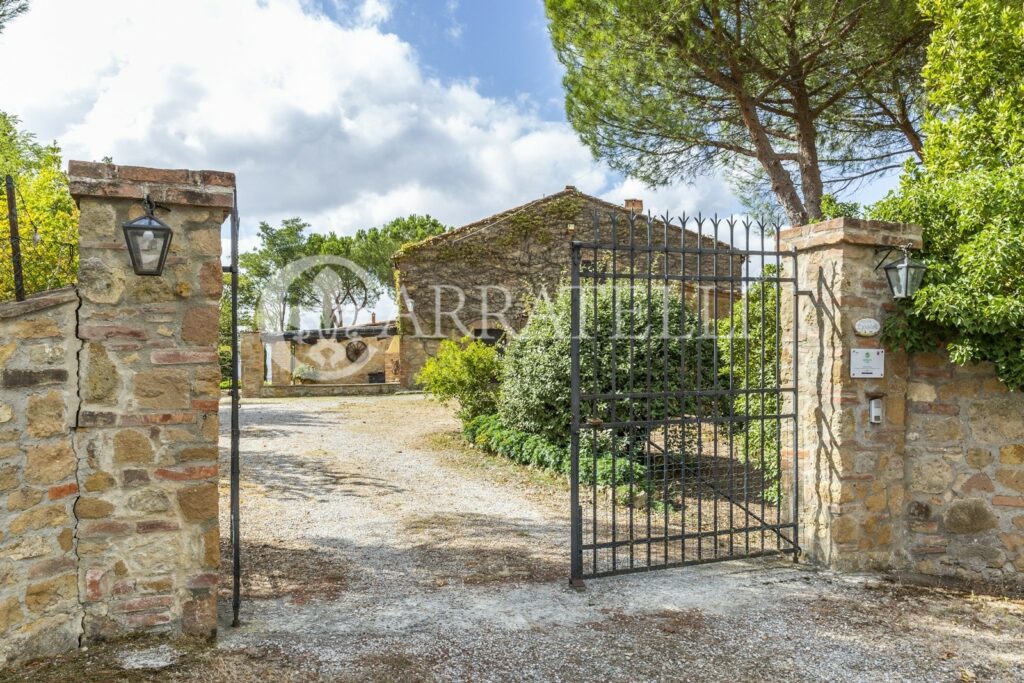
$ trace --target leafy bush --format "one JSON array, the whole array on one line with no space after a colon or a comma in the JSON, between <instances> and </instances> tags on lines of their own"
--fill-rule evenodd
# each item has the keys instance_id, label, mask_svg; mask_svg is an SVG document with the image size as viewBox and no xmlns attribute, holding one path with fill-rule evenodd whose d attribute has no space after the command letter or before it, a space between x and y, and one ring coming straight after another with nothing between
<instances>
[{"instance_id":1,"label":"leafy bush","mask_svg":"<svg viewBox=\"0 0 1024 683\"><path fill-rule=\"evenodd\" d=\"M292 375L293 380L304 381L311 381L316 379L318 373L316 369L307 364L300 364L293 370Z\"/></svg>"},{"instance_id":2,"label":"leafy bush","mask_svg":"<svg viewBox=\"0 0 1024 683\"><path fill-rule=\"evenodd\" d=\"M769 280L751 282L742 300L735 303L730 316L719 321L719 351L724 384L728 387L730 376L734 389L777 389L779 385L778 350L778 321L777 316L778 284ZM734 436L741 460L763 470L765 483L764 499L775 502L779 495L779 427L777 419L762 420L756 417L778 415L780 408L779 394L774 391L763 394L739 394L733 400L733 415L746 419L736 421L734 428L740 430L740 436ZM772 277L777 273L775 266L769 265L764 268L765 276Z\"/></svg>"},{"instance_id":3,"label":"leafy bush","mask_svg":"<svg viewBox=\"0 0 1024 683\"><path fill-rule=\"evenodd\" d=\"M552 444L540 436L504 426L501 417L495 414L478 416L464 423L463 434L468 441L485 451L499 455L519 464L570 476L571 456L568 448ZM602 453L595 459L587 456L580 459L580 483L586 485L596 484L603 487L622 486L624 482L643 482L647 475L643 465L622 457L614 459L608 453ZM591 452L592 444L581 444L581 453Z\"/></svg>"},{"instance_id":4,"label":"leafy bush","mask_svg":"<svg viewBox=\"0 0 1024 683\"><path fill-rule=\"evenodd\" d=\"M923 72L930 111L925 123L925 164L919 167L908 166L898 190L871 208L872 218L918 223L923 227L924 259L929 266L923 286L911 302L903 305L903 315L887 319L882 341L911 351L930 350L944 341L954 362L992 361L1000 378L1013 388L1024 388L1024 98L1024 7L1001 0L922 0L919 7L934 26Z\"/></svg>"},{"instance_id":5,"label":"leafy bush","mask_svg":"<svg viewBox=\"0 0 1024 683\"><path fill-rule=\"evenodd\" d=\"M683 303L680 292L654 287L649 295L644 287L636 287L631 295L615 289L609 282L582 293L581 320L580 386L586 393L611 393L631 386L630 375L634 373L634 384L652 392L677 393L667 398L623 399L614 402L618 416L630 414L635 419L655 420L687 414L718 414L721 410L721 400L704 398L698 407L696 398L677 395L684 389L707 388L714 384L713 367L714 342L698 334L696 317ZM569 445L571 418L570 347L571 289L562 286L556 300L538 302L523 330L508 343L505 353L498 411L504 424L519 431L540 436L548 442L563 447ZM582 419L594 416L608 421L611 407L609 402L584 403ZM646 440L646 435L637 434L638 443ZM649 378L643 369L652 368ZM614 346L606 340L617 339Z\"/></svg>"},{"instance_id":6,"label":"leafy bush","mask_svg":"<svg viewBox=\"0 0 1024 683\"><path fill-rule=\"evenodd\" d=\"M220 368L221 380L230 383L232 375L232 350L230 344L218 344L218 359Z\"/></svg>"},{"instance_id":7,"label":"leafy bush","mask_svg":"<svg viewBox=\"0 0 1024 683\"><path fill-rule=\"evenodd\" d=\"M425 391L443 404L455 399L459 405L457 415L464 422L495 411L500 375L500 361L495 348L466 337L458 343L448 340L442 341L435 357L429 359L415 379L424 387Z\"/></svg>"}]
</instances>

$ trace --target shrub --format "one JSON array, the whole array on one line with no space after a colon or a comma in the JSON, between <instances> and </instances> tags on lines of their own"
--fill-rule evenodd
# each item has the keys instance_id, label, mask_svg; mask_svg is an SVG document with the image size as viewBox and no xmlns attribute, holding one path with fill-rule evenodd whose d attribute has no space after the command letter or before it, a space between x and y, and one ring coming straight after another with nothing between
<instances>
[{"instance_id":1,"label":"shrub","mask_svg":"<svg viewBox=\"0 0 1024 683\"><path fill-rule=\"evenodd\" d=\"M311 381L316 379L318 373L316 369L307 364L300 364L293 370L292 375L293 380L306 381Z\"/></svg>"},{"instance_id":2,"label":"shrub","mask_svg":"<svg viewBox=\"0 0 1024 683\"><path fill-rule=\"evenodd\" d=\"M631 294L616 290L610 282L586 290L581 308L581 388L588 393L609 393L630 386L630 375L633 371L636 384L651 392L672 392L712 386L714 342L698 334L696 316L685 307L678 291L654 287L650 293L638 286ZM540 436L550 443L564 447L569 444L571 420L570 347L571 289L563 287L554 301L538 301L525 328L507 345L502 367L502 383L497 409L505 425L520 431ZM667 398L616 400L618 415L632 414L635 419L655 420L698 412L695 397L674 396ZM585 401L581 418L586 420L590 411L607 421L610 404L600 402L590 407ZM721 409L721 401L706 398L699 408L703 414L717 414ZM614 336L617 340L615 352L608 340ZM698 376L697 354L701 354L701 372ZM647 435L637 434L636 439L644 442ZM648 378L644 368L652 368ZM634 339L631 354L629 339Z\"/></svg>"},{"instance_id":3,"label":"shrub","mask_svg":"<svg viewBox=\"0 0 1024 683\"><path fill-rule=\"evenodd\" d=\"M779 385L778 350L778 320L777 316L778 284L770 280L762 280L751 283L741 300L734 304L731 315L719 321L719 351L723 383L738 389L777 389ZM731 428L740 432L735 438L741 460L763 470L765 484L764 499L774 502L779 498L779 427L777 419L743 419L736 422ZM764 394L739 394L733 400L733 414L738 417L753 418L778 415L780 408L779 394L771 391ZM774 277L777 272L775 266L767 265L764 270L765 276Z\"/></svg>"},{"instance_id":4,"label":"shrub","mask_svg":"<svg viewBox=\"0 0 1024 683\"><path fill-rule=\"evenodd\" d=\"M445 405L454 399L460 405L456 415L465 423L479 416L495 412L500 374L499 358L495 348L478 341L470 340L467 336L458 343L448 340L442 341L435 357L428 360L416 378L428 394Z\"/></svg>"},{"instance_id":5,"label":"shrub","mask_svg":"<svg viewBox=\"0 0 1024 683\"><path fill-rule=\"evenodd\" d=\"M464 423L463 434L469 442L487 452L501 456L519 464L569 476L571 467L571 454L567 447L552 444L538 435L526 433L504 425L500 416L495 414L478 415ZM643 465L623 457L613 459L609 453L599 451L598 457L580 457L580 484L588 485L596 484L603 487L621 486L626 483L632 481L638 484L646 480L646 471ZM592 453L592 444L581 444L581 454Z\"/></svg>"},{"instance_id":6,"label":"shrub","mask_svg":"<svg viewBox=\"0 0 1024 683\"><path fill-rule=\"evenodd\" d=\"M928 114L924 123L924 165L908 165L898 189L870 209L872 218L919 223L923 229L923 259L928 266L923 285L912 301L901 303L902 315L887 318L882 338L885 343L911 351L932 350L944 341L954 363L992 362L999 377L1012 389L1024 389L1024 96L1024 5L997 0L921 0L920 9L933 26L923 73L928 99Z\"/></svg>"},{"instance_id":7,"label":"shrub","mask_svg":"<svg viewBox=\"0 0 1024 683\"><path fill-rule=\"evenodd\" d=\"M232 350L230 344L220 344L218 347L218 359L220 368L221 380L230 382L232 375Z\"/></svg>"}]
</instances>

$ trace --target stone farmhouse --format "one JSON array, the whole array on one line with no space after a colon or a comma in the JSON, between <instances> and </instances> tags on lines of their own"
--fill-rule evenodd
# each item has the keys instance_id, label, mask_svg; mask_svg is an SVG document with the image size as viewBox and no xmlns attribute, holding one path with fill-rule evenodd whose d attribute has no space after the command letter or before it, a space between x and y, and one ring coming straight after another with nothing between
<instances>
[{"instance_id":1,"label":"stone farmhouse","mask_svg":"<svg viewBox=\"0 0 1024 683\"><path fill-rule=\"evenodd\" d=\"M399 295L399 381L405 387L414 387L416 375L444 339L459 339L465 336L496 342L508 327L519 331L528 319L531 303L540 297L554 298L558 288L570 278L570 241L609 243L616 238L624 245L630 240L630 217L634 216L635 239L647 241L648 224L641 199L628 199L621 205L610 203L566 185L564 190L403 248L394 257ZM701 239L703 250L719 250L718 256L705 255L699 267L706 274L741 274L742 257L720 254L729 246L705 235L653 220L650 243L695 249ZM706 320L727 315L740 290L724 279L713 293L703 292L699 298L690 283L685 283L687 299L698 300ZM694 275L698 269L698 258L678 254L656 255L653 272ZM594 268L594 254L583 251L581 269Z\"/></svg>"}]
</instances>

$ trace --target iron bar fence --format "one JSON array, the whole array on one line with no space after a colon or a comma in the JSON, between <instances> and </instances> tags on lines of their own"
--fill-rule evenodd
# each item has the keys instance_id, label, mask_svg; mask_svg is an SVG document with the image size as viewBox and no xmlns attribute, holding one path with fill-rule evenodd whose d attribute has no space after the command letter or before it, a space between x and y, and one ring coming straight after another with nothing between
<instances>
[{"instance_id":1,"label":"iron bar fence","mask_svg":"<svg viewBox=\"0 0 1024 683\"><path fill-rule=\"evenodd\" d=\"M78 244L64 231L51 231L40 225L37 217L28 212L15 179L8 174L3 182L4 205L6 210L2 215L5 224L0 232L0 301L15 300L20 301L33 294L73 284L76 280L78 268Z\"/></svg>"},{"instance_id":2,"label":"iron bar fence","mask_svg":"<svg viewBox=\"0 0 1024 683\"><path fill-rule=\"evenodd\" d=\"M572 243L570 372L572 385L571 570L574 584L585 578L742 557L797 553L797 444L795 336L783 338L781 316L784 291L795 295L796 254L778 248L778 225L759 221L697 217L678 219L594 214L590 231Z\"/></svg>"}]
</instances>

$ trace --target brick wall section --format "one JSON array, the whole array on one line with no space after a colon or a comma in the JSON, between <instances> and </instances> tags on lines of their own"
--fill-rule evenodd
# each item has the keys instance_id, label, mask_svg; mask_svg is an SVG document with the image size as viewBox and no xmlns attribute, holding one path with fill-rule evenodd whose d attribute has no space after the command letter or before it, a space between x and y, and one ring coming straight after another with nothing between
<instances>
[{"instance_id":1,"label":"brick wall section","mask_svg":"<svg viewBox=\"0 0 1024 683\"><path fill-rule=\"evenodd\" d=\"M485 307L492 322L495 313L502 312L509 326L518 331L526 323L531 302L537 297L555 297L559 286L569 278L571 240L612 242L611 215L617 215L618 239L624 250L629 243L628 209L593 198L570 187L558 193L404 249L395 258L401 292L398 303L400 327L400 381L409 388L428 357L435 355L441 338L459 339L464 334L445 313L459 308L462 323L469 329L484 316ZM696 257L667 256L669 273L697 273ZM706 274L730 272L730 257L722 255L716 258L705 254L701 267ZM638 244L647 245L646 218L636 222L634 237ZM731 294L722 292L717 310L722 317L730 308ZM651 243L664 244L662 223L656 223ZM694 231L685 232L686 247L696 248L699 237ZM715 248L710 227L705 227L703 242L705 249ZM669 244L678 247L681 240L677 226L669 234ZM714 309L710 296L703 296L706 316ZM642 255L636 257L636 272L642 272L646 263ZM733 258L733 273L740 275L740 258ZM507 301L497 287L504 286L511 294L511 300ZM601 219L595 232L593 212L597 211ZM464 300L455 292L454 287L463 288ZM729 234L723 224L721 238ZM654 261L665 263L659 253ZM567 231L571 223L576 232Z\"/></svg>"},{"instance_id":2,"label":"brick wall section","mask_svg":"<svg viewBox=\"0 0 1024 683\"><path fill-rule=\"evenodd\" d=\"M874 271L878 259L874 246L913 244L920 247L920 229L915 226L848 219L835 220L786 230L780 235L783 249L798 249L797 288L807 294L799 299L799 360L800 525L802 550L809 559L845 569L893 567L899 552L904 506L904 467L905 399L908 370L906 354L889 350L886 354L884 379L850 379L850 348L880 348L879 337L857 337L853 326L858 319L869 317L882 320L894 304L882 271ZM792 334L794 312L792 298L783 296L781 328L784 339ZM879 425L868 424L868 398L884 397L884 423ZM784 375L793 376L789 345L783 345ZM791 259L787 259L785 275L791 276ZM784 452L783 457L791 463L792 452Z\"/></svg>"},{"instance_id":3,"label":"brick wall section","mask_svg":"<svg viewBox=\"0 0 1024 683\"><path fill-rule=\"evenodd\" d=\"M987 581L1010 580L1021 581L1024 576L1024 394L1008 391L989 364L954 366L943 352L913 355L910 360L910 383L908 387L906 467L908 491L906 551L905 560L918 573Z\"/></svg>"},{"instance_id":4,"label":"brick wall section","mask_svg":"<svg viewBox=\"0 0 1024 683\"><path fill-rule=\"evenodd\" d=\"M80 345L75 336L75 313L79 302L73 288L40 294L23 302L0 303L0 665L12 659L46 656L78 647L82 619L76 559L74 505L78 492L71 432L77 408L77 357Z\"/></svg>"},{"instance_id":5,"label":"brick wall section","mask_svg":"<svg viewBox=\"0 0 1024 683\"><path fill-rule=\"evenodd\" d=\"M221 225L232 207L234 180L232 173L150 169L71 161L69 171L71 191L80 208L79 335L84 345L81 357L81 404L75 436L80 494L76 507L78 525L79 585L85 611L83 627L86 641L147 629L206 636L215 633L218 550L218 387L217 334L221 289ZM171 210L156 213L175 231L164 273L158 277L140 277L133 274L120 225L143 214L142 198L148 195Z\"/></svg>"}]
</instances>

